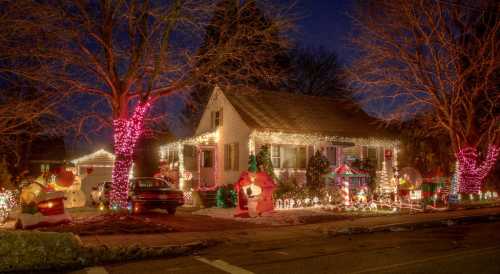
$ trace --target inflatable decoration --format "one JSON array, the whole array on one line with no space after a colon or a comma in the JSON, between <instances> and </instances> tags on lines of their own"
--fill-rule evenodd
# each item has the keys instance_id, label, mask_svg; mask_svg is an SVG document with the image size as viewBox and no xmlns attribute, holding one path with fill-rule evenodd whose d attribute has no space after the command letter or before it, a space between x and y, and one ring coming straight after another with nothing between
<instances>
[{"instance_id":1,"label":"inflatable decoration","mask_svg":"<svg viewBox=\"0 0 500 274\"><path fill-rule=\"evenodd\" d=\"M42 185L36 182L34 182L23 188L20 196L21 198L21 213L18 218L16 225L17 228L34 228L51 224L65 223L70 221L70 216L65 212L64 205L64 192L60 191L50 191Z\"/></svg>"},{"instance_id":2,"label":"inflatable decoration","mask_svg":"<svg viewBox=\"0 0 500 274\"><path fill-rule=\"evenodd\" d=\"M58 173L56 179L56 184L59 186L64 187L68 187L72 185L74 181L75 177L73 173L70 171L63 170Z\"/></svg>"},{"instance_id":3,"label":"inflatable decoration","mask_svg":"<svg viewBox=\"0 0 500 274\"><path fill-rule=\"evenodd\" d=\"M235 190L237 194L238 200L236 208L235 217L255 217L263 213L272 211L274 206L272 196L274 190L276 186L272 178L266 172L252 172L244 171L235 185Z\"/></svg>"},{"instance_id":4,"label":"inflatable decoration","mask_svg":"<svg viewBox=\"0 0 500 274\"><path fill-rule=\"evenodd\" d=\"M420 173L417 169L410 167L405 167L400 170L400 182L399 189L416 189L420 187L423 181L422 177Z\"/></svg>"}]
</instances>

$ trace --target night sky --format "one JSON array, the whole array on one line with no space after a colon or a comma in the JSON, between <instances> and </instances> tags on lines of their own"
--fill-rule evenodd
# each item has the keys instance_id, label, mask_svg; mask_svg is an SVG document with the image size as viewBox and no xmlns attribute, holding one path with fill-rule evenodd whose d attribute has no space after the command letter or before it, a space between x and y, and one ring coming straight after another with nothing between
<instances>
[{"instance_id":1,"label":"night sky","mask_svg":"<svg viewBox=\"0 0 500 274\"><path fill-rule=\"evenodd\" d=\"M341 63L345 64L349 62L351 54L347 41L347 37L351 30L351 16L355 0L297 0L294 13L298 14L298 20L296 23L296 32L293 37L294 41L300 47L323 47L327 49L332 50L337 54ZM178 114L182 109L183 103L179 100L174 99L161 102L158 107L169 110L167 113L172 132L179 136L183 136L187 133L182 126L182 122L178 120ZM111 131L105 131L98 135L93 137L91 143L86 142L75 144L77 146L72 149L81 150L94 150L96 146L101 147L111 147ZM294 1L284 0L286 4Z\"/></svg>"},{"instance_id":2,"label":"night sky","mask_svg":"<svg viewBox=\"0 0 500 274\"><path fill-rule=\"evenodd\" d=\"M342 62L347 62L351 53L346 40L348 35L351 30L351 20L350 18L355 1L353 0L299 0L297 10L302 14L301 18L297 23L298 31L296 41L300 45L316 47L323 47L334 50L338 55Z\"/></svg>"}]
</instances>

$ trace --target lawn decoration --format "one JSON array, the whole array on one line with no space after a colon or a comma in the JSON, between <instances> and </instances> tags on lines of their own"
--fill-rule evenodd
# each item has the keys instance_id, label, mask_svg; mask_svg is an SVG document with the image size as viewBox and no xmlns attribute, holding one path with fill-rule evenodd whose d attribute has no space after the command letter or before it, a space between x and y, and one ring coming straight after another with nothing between
<instances>
[{"instance_id":1,"label":"lawn decoration","mask_svg":"<svg viewBox=\"0 0 500 274\"><path fill-rule=\"evenodd\" d=\"M346 164L342 164L331 173L329 177L341 190L341 194L344 206L349 206L351 203L351 194L356 194L363 190L366 191L370 180L370 176L367 172L353 168Z\"/></svg>"},{"instance_id":2,"label":"lawn decoration","mask_svg":"<svg viewBox=\"0 0 500 274\"><path fill-rule=\"evenodd\" d=\"M56 177L56 184L61 187L69 187L74 183L75 177L72 171L63 170L59 172Z\"/></svg>"},{"instance_id":3,"label":"lawn decoration","mask_svg":"<svg viewBox=\"0 0 500 274\"><path fill-rule=\"evenodd\" d=\"M1 188L0 189L0 224L4 223L7 219L11 211L16 205L16 196L14 191L8 190Z\"/></svg>"},{"instance_id":4,"label":"lawn decoration","mask_svg":"<svg viewBox=\"0 0 500 274\"><path fill-rule=\"evenodd\" d=\"M406 167L400 170L401 178L399 179L398 192L399 196L404 199L409 200L417 200L421 199L421 192L419 189L422 184L423 180L421 174L417 169L410 167Z\"/></svg>"},{"instance_id":5,"label":"lawn decoration","mask_svg":"<svg viewBox=\"0 0 500 274\"><path fill-rule=\"evenodd\" d=\"M272 195L276 186L271 176L270 176L265 172L256 172L255 155L250 155L249 171L244 171L235 185L238 201L235 214L236 217L255 217L262 214L262 213L272 211L274 207L273 202Z\"/></svg>"},{"instance_id":6,"label":"lawn decoration","mask_svg":"<svg viewBox=\"0 0 500 274\"><path fill-rule=\"evenodd\" d=\"M428 174L423 178L423 182L421 187L422 191L422 197L424 201L428 204L432 203L435 207L438 201L446 202L448 198L444 196L449 193L450 187L450 183L448 178L444 176L442 171L439 168Z\"/></svg>"},{"instance_id":7,"label":"lawn decoration","mask_svg":"<svg viewBox=\"0 0 500 274\"><path fill-rule=\"evenodd\" d=\"M64 223L70 221L70 216L65 212L63 199L65 199L64 192L60 191L51 191L41 184L36 182L35 181L22 189L21 196L21 214L19 215L16 227L21 228L32 228L54 224Z\"/></svg>"}]
</instances>

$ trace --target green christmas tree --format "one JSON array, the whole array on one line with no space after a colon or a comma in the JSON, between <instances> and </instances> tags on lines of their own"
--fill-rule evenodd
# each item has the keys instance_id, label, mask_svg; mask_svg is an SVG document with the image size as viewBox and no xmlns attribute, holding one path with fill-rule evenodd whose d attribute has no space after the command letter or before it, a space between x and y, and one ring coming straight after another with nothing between
<instances>
[{"instance_id":1,"label":"green christmas tree","mask_svg":"<svg viewBox=\"0 0 500 274\"><path fill-rule=\"evenodd\" d=\"M257 165L259 167L259 171L264 172L265 172L274 179L276 179L270 153L269 146L267 145L262 145L260 150L256 157Z\"/></svg>"},{"instance_id":2,"label":"green christmas tree","mask_svg":"<svg viewBox=\"0 0 500 274\"><path fill-rule=\"evenodd\" d=\"M253 173L257 172L257 165L256 156L252 154L252 155L249 156L249 164L248 171L253 172Z\"/></svg>"},{"instance_id":3,"label":"green christmas tree","mask_svg":"<svg viewBox=\"0 0 500 274\"><path fill-rule=\"evenodd\" d=\"M314 194L314 195L318 195L325 185L324 175L328 173L329 171L330 164L327 158L318 151L310 158L306 173L307 186L310 192Z\"/></svg>"}]
</instances>

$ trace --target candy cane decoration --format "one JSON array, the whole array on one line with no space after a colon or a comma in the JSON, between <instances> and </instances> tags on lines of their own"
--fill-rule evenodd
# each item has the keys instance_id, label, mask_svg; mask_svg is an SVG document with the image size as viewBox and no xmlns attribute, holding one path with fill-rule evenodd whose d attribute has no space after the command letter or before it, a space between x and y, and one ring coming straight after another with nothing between
<instances>
[{"instance_id":1,"label":"candy cane decoration","mask_svg":"<svg viewBox=\"0 0 500 274\"><path fill-rule=\"evenodd\" d=\"M347 206L351 205L350 204L349 191L349 183L346 179L344 182L343 180L343 187L341 193L344 201L344 205Z\"/></svg>"}]
</instances>

